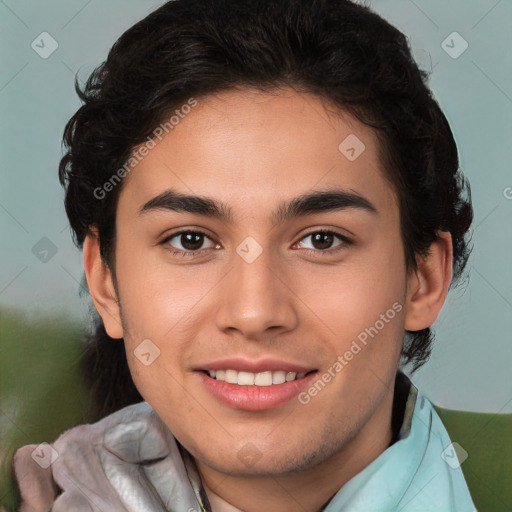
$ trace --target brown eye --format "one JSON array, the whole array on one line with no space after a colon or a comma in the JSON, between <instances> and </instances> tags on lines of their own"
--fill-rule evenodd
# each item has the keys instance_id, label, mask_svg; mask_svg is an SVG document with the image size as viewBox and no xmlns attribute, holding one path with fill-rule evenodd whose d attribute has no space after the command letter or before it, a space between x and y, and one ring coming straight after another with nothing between
<instances>
[{"instance_id":1,"label":"brown eye","mask_svg":"<svg viewBox=\"0 0 512 512\"><path fill-rule=\"evenodd\" d=\"M176 233L166 238L163 242L165 244L171 246L171 250L178 253L197 252L206 249L216 247L216 244L204 233L196 231L181 231L183 232Z\"/></svg>"},{"instance_id":2,"label":"brown eye","mask_svg":"<svg viewBox=\"0 0 512 512\"><path fill-rule=\"evenodd\" d=\"M312 236L312 245L317 249L327 249L331 247L335 239L334 235L330 233L317 233Z\"/></svg>"},{"instance_id":3,"label":"brown eye","mask_svg":"<svg viewBox=\"0 0 512 512\"><path fill-rule=\"evenodd\" d=\"M183 247L187 250L196 250L200 249L203 244L204 240L204 235L197 233L185 233L180 235L179 236L179 240Z\"/></svg>"},{"instance_id":4,"label":"brown eye","mask_svg":"<svg viewBox=\"0 0 512 512\"><path fill-rule=\"evenodd\" d=\"M319 231L310 233L301 239L300 243L302 247L308 250L314 250L326 252L330 249L334 249L344 245L350 244L350 240L344 236L335 232L329 231ZM310 239L309 244L304 241Z\"/></svg>"}]
</instances>

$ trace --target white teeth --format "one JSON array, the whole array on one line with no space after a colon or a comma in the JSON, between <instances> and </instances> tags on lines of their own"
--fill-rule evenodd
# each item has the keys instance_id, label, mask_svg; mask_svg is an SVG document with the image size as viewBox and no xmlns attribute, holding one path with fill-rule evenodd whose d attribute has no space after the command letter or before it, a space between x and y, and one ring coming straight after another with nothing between
<instances>
[{"instance_id":1,"label":"white teeth","mask_svg":"<svg viewBox=\"0 0 512 512\"><path fill-rule=\"evenodd\" d=\"M237 380L238 374L239 373L234 370L226 370L225 373L225 381L229 383L236 384L237 384Z\"/></svg>"},{"instance_id":2,"label":"white teeth","mask_svg":"<svg viewBox=\"0 0 512 512\"><path fill-rule=\"evenodd\" d=\"M282 371L272 372L272 384L281 384L285 382L286 380L286 372Z\"/></svg>"},{"instance_id":3,"label":"white teeth","mask_svg":"<svg viewBox=\"0 0 512 512\"><path fill-rule=\"evenodd\" d=\"M260 372L255 375L254 384L260 386L268 386L272 385L272 372L268 371L264 372Z\"/></svg>"},{"instance_id":4,"label":"white teeth","mask_svg":"<svg viewBox=\"0 0 512 512\"><path fill-rule=\"evenodd\" d=\"M254 385L255 379L255 374L248 372L239 372L238 375L237 383L240 385Z\"/></svg>"},{"instance_id":5,"label":"white teeth","mask_svg":"<svg viewBox=\"0 0 512 512\"><path fill-rule=\"evenodd\" d=\"M209 370L208 372L211 377L224 382L246 386L252 385L263 386L270 386L274 384L281 384L302 378L306 375L306 372L296 373L297 372L274 371L267 371L256 373L242 371L238 372L235 370L230 369L226 370Z\"/></svg>"}]
</instances>

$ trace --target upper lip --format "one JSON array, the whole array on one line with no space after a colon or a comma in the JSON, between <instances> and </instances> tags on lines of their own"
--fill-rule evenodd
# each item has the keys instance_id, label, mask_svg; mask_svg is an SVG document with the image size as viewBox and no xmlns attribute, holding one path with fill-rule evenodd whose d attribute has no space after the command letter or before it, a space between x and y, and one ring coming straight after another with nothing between
<instances>
[{"instance_id":1,"label":"upper lip","mask_svg":"<svg viewBox=\"0 0 512 512\"><path fill-rule=\"evenodd\" d=\"M280 371L301 373L303 372L307 373L315 369L314 368L281 360L275 359L248 360L241 358L230 358L215 361L202 365L197 368L199 370L227 370L244 371L254 373L258 373L266 371Z\"/></svg>"}]
</instances>

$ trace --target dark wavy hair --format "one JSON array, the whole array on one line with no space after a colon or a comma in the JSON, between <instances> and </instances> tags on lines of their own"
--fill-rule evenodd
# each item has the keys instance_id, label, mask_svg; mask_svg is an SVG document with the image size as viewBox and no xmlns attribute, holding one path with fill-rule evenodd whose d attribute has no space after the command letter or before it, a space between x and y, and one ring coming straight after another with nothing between
<instances>
[{"instance_id":1,"label":"dark wavy hair","mask_svg":"<svg viewBox=\"0 0 512 512\"><path fill-rule=\"evenodd\" d=\"M453 269L454 281L462 275L470 250L467 234L473 217L469 185L459 169L457 147L447 120L427 85L427 73L419 69L412 56L405 36L367 7L347 0L171 0L126 31L113 46L106 60L91 75L83 88L75 81L76 91L84 103L66 125L63 143L67 151L60 162L59 178L66 191L65 205L76 244L81 248L85 237L92 227L98 230L102 257L115 276L115 215L122 182L100 200L94 192L105 184L128 160L134 147L148 139L157 126L188 99L235 88L254 87L268 92L285 86L324 98L374 129L380 142L380 152L385 172L398 197L404 250L408 269L415 269L417 258L426 253L441 231L450 231L453 242ZM88 340L84 363L94 398L95 414L99 416L141 399L131 379L122 342L109 338L98 316L94 332ZM429 328L405 334L402 362L415 370L429 358L434 338Z\"/></svg>"}]
</instances>

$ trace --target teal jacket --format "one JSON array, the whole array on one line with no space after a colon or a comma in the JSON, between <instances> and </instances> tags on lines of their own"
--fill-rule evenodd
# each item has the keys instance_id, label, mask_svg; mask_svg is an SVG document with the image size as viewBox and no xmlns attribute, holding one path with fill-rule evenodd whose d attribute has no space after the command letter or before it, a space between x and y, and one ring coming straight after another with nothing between
<instances>
[{"instance_id":1,"label":"teal jacket","mask_svg":"<svg viewBox=\"0 0 512 512\"><path fill-rule=\"evenodd\" d=\"M402 426L397 441L388 448L362 471L345 484L334 497L324 511L330 512L476 512L460 466L466 456L462 447L452 444L447 432L432 404L411 384ZM457 458L456 448L459 453Z\"/></svg>"}]
</instances>

